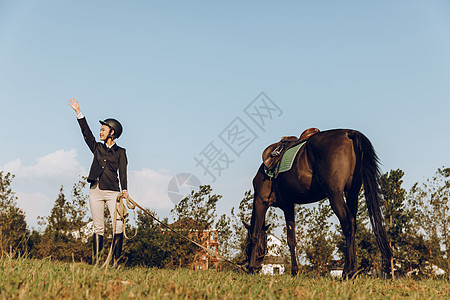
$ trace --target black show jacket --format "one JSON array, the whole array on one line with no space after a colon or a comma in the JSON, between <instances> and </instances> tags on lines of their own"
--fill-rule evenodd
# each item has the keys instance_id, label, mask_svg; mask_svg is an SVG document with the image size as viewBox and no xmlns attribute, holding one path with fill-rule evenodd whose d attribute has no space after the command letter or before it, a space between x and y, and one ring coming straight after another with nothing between
<instances>
[{"instance_id":1,"label":"black show jacket","mask_svg":"<svg viewBox=\"0 0 450 300\"><path fill-rule=\"evenodd\" d=\"M119 171L120 183L122 190L127 190L127 161L126 150L114 144L109 150L105 143L97 142L96 141L89 127L85 117L77 119L86 143L94 155L87 181L92 184L98 179L99 188L102 190L120 191L119 184L119 180L116 172Z\"/></svg>"}]
</instances>

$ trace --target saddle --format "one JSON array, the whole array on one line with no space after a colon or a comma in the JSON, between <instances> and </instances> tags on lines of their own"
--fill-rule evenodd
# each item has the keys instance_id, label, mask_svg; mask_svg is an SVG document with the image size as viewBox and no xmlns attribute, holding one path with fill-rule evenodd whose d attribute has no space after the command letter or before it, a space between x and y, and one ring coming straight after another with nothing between
<instances>
[{"instance_id":1,"label":"saddle","mask_svg":"<svg viewBox=\"0 0 450 300\"><path fill-rule=\"evenodd\" d=\"M262 158L264 164L268 170L273 170L277 165L280 161L286 151L291 148L305 141L315 134L321 131L316 128L309 128L302 133L298 139L296 136L286 136L282 137L280 141L269 146L263 151Z\"/></svg>"}]
</instances>

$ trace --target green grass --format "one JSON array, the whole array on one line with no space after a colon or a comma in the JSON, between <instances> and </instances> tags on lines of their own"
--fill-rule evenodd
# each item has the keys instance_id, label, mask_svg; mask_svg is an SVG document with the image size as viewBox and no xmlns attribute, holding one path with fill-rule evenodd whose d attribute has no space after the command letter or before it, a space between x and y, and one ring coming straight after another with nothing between
<instances>
[{"instance_id":1,"label":"green grass","mask_svg":"<svg viewBox=\"0 0 450 300\"><path fill-rule=\"evenodd\" d=\"M381 280L361 277L351 281L344 281L328 278L313 278L302 276L293 278L288 275L270 276L252 275L230 272L202 271L157 269L141 267L116 270L111 269L105 270L82 263L63 263L47 259L35 260L24 258L13 259L5 256L0 262L0 298L5 299L19 298L24 299L59 299L63 298L76 299L127 299L131 298L146 299L252 299L363 299L437 299L450 298L450 284L444 279L411 280L413 279Z\"/></svg>"}]
</instances>

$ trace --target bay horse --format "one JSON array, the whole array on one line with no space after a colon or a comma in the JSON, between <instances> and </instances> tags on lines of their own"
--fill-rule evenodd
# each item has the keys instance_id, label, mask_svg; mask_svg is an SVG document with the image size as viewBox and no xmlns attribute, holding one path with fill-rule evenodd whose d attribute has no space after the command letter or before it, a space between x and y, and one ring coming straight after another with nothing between
<instances>
[{"instance_id":1,"label":"bay horse","mask_svg":"<svg viewBox=\"0 0 450 300\"><path fill-rule=\"evenodd\" d=\"M357 271L355 241L358 198L362 183L364 187L365 197L373 230L380 250L385 259L390 260L392 256L392 251L388 243L380 207L379 184L380 172L378 164L379 160L371 143L367 137L358 131L347 129L335 129L316 133L311 136L297 154L290 170L279 174L276 178L272 178L265 174L263 163L259 168L253 180L254 195L251 224L246 226L248 230L245 252L246 258L242 263L249 274L260 270L263 259L267 251L267 242L265 216L267 209L271 206L281 208L284 213L287 230L287 241L291 255L292 275L297 275L298 267L296 255L295 218L294 205L313 203L328 197L332 209L338 218L346 241L345 263L343 273L343 278L351 278ZM277 144L272 144L263 152L273 151Z\"/></svg>"}]
</instances>

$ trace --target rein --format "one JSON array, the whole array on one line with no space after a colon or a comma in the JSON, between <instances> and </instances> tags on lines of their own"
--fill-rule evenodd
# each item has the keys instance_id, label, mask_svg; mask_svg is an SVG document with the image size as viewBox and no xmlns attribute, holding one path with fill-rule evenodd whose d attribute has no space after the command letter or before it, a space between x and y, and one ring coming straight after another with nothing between
<instances>
[{"instance_id":1,"label":"rein","mask_svg":"<svg viewBox=\"0 0 450 300\"><path fill-rule=\"evenodd\" d=\"M154 220L167 229L171 231L180 237L196 245L211 255L219 258L224 261L233 265L239 268L243 267L233 262L221 255L215 252L201 244L184 235L170 227L169 225L162 222L148 211L142 207L137 203L130 197L123 197L123 193L120 193L116 200L116 207L114 215L113 229L113 233L115 233L115 229L117 218L117 212L123 221L123 228L124 236L128 239L135 237L137 233L137 227L134 236L130 238L128 238L125 233L125 219L127 215L125 206L122 201L122 199L126 199L126 206L134 212L134 210L137 206L140 209ZM108 257L102 267L107 267L112 258L113 248L114 246L112 241Z\"/></svg>"}]
</instances>

